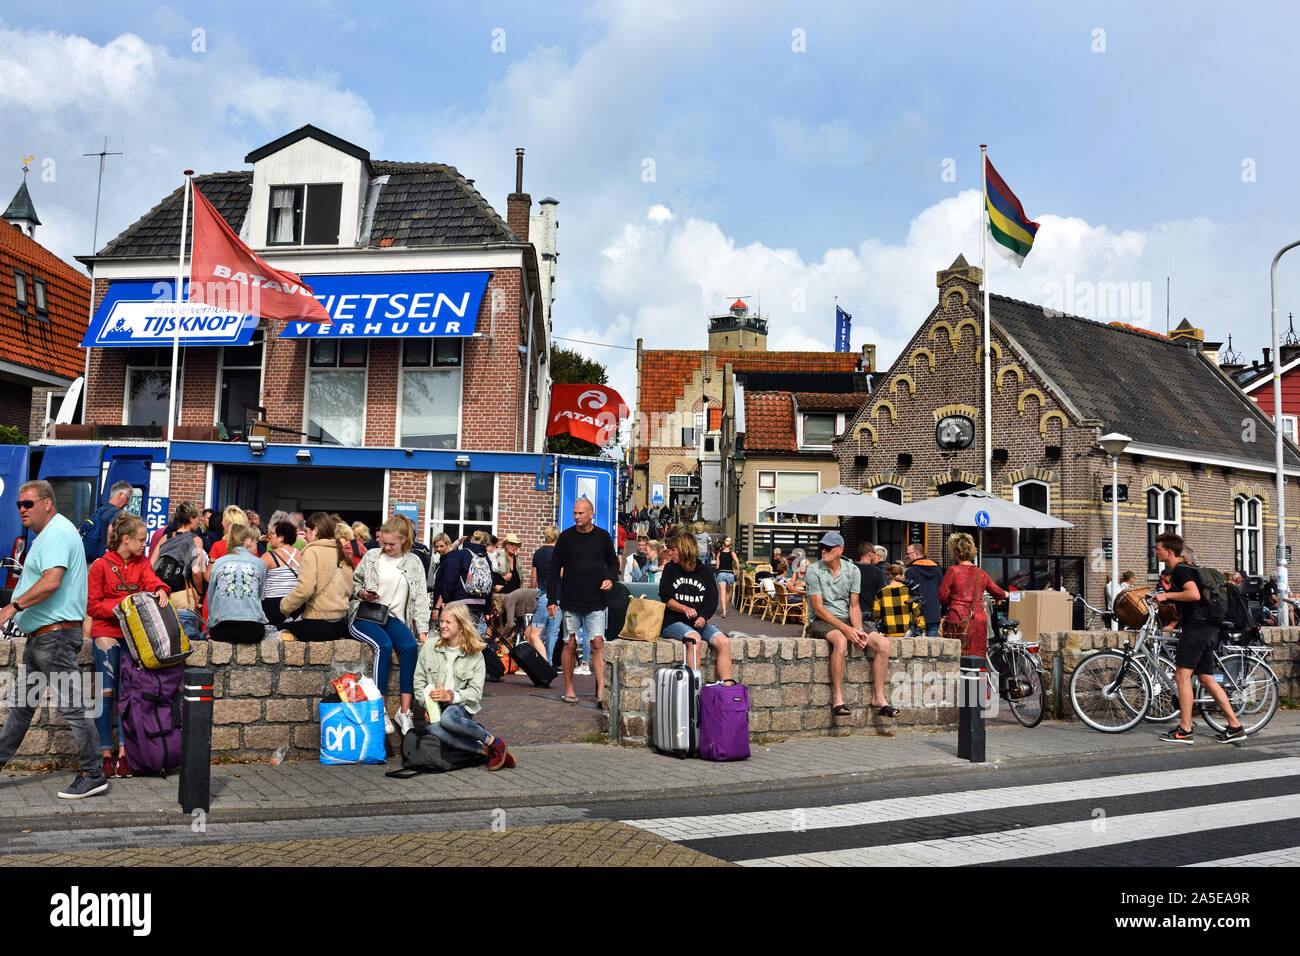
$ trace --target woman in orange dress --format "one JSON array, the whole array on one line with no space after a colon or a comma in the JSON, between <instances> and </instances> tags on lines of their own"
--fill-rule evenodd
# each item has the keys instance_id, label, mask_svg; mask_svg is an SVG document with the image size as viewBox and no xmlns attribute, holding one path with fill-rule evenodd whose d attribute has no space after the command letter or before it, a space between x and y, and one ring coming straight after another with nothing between
<instances>
[{"instance_id":1,"label":"woman in orange dress","mask_svg":"<svg viewBox=\"0 0 1300 956\"><path fill-rule=\"evenodd\" d=\"M974 563L977 554L973 538L968 534L959 532L949 536L948 545L952 564L948 567L939 590L940 601L945 609L945 619L956 624L970 617L971 624L967 638L962 641L962 656L986 656L988 624L984 608L983 596L986 591L999 600L1005 600L1008 594Z\"/></svg>"}]
</instances>

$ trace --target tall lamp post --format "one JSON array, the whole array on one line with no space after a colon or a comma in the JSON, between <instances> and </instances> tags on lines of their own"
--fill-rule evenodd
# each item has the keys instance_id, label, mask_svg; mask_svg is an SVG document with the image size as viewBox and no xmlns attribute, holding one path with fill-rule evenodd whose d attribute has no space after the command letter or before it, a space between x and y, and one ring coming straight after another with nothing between
<instances>
[{"instance_id":1,"label":"tall lamp post","mask_svg":"<svg viewBox=\"0 0 1300 956\"><path fill-rule=\"evenodd\" d=\"M1112 514L1111 595L1117 595L1119 590L1118 538L1118 463L1119 457L1133 440L1128 436L1115 431L1099 438L1099 444L1110 458L1112 466Z\"/></svg>"},{"instance_id":2,"label":"tall lamp post","mask_svg":"<svg viewBox=\"0 0 1300 956\"><path fill-rule=\"evenodd\" d=\"M1277 517L1276 569L1278 596L1278 624L1286 627L1289 623L1289 609L1287 597L1289 591L1288 564L1286 557L1285 527L1284 470L1281 395L1281 369L1277 309L1277 269L1279 261L1286 252L1300 245L1300 239L1282 248L1273 258L1270 271L1271 317L1273 368L1273 380Z\"/></svg>"}]
</instances>

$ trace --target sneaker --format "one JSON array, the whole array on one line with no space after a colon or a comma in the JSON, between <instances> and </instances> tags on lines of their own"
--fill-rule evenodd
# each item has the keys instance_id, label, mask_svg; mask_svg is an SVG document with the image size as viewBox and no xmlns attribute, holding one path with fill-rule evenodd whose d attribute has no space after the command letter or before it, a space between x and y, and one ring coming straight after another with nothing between
<instances>
[{"instance_id":1,"label":"sneaker","mask_svg":"<svg viewBox=\"0 0 1300 956\"><path fill-rule=\"evenodd\" d=\"M116 777L127 778L132 776L131 770L123 751L119 754L117 766Z\"/></svg>"},{"instance_id":2,"label":"sneaker","mask_svg":"<svg viewBox=\"0 0 1300 956\"><path fill-rule=\"evenodd\" d=\"M1193 744L1193 732L1190 730L1184 730L1180 727L1176 727L1171 730L1159 735L1158 739L1165 742L1176 742L1189 744Z\"/></svg>"},{"instance_id":3,"label":"sneaker","mask_svg":"<svg viewBox=\"0 0 1300 956\"><path fill-rule=\"evenodd\" d=\"M414 724L413 716L410 711L399 711L393 714L393 720L397 727L398 732L403 736L412 731Z\"/></svg>"},{"instance_id":4,"label":"sneaker","mask_svg":"<svg viewBox=\"0 0 1300 956\"><path fill-rule=\"evenodd\" d=\"M488 758L487 769L490 771L496 771L502 769L506 764L508 753L506 745L504 741L497 737L488 746Z\"/></svg>"},{"instance_id":5,"label":"sneaker","mask_svg":"<svg viewBox=\"0 0 1300 956\"><path fill-rule=\"evenodd\" d=\"M1214 736L1215 742L1226 743L1232 743L1246 740L1247 735L1243 726L1239 724L1236 728L1229 727Z\"/></svg>"},{"instance_id":6,"label":"sneaker","mask_svg":"<svg viewBox=\"0 0 1300 956\"><path fill-rule=\"evenodd\" d=\"M113 759L111 755L103 755L102 774L105 778L109 778L115 776L114 763Z\"/></svg>"},{"instance_id":7,"label":"sneaker","mask_svg":"<svg viewBox=\"0 0 1300 956\"><path fill-rule=\"evenodd\" d=\"M396 728L391 718L385 713L385 735L391 735L396 732Z\"/></svg>"},{"instance_id":8,"label":"sneaker","mask_svg":"<svg viewBox=\"0 0 1300 956\"><path fill-rule=\"evenodd\" d=\"M77 776L68 787L58 793L59 798L70 799L77 799L91 796L105 792L109 786L108 779L103 774L92 777L81 775Z\"/></svg>"},{"instance_id":9,"label":"sneaker","mask_svg":"<svg viewBox=\"0 0 1300 956\"><path fill-rule=\"evenodd\" d=\"M516 766L516 761L514 755L511 753L507 752L505 758L504 767L507 769L514 769Z\"/></svg>"},{"instance_id":10,"label":"sneaker","mask_svg":"<svg viewBox=\"0 0 1300 956\"><path fill-rule=\"evenodd\" d=\"M574 671L575 676L591 676L591 670L589 665L584 662L576 667Z\"/></svg>"}]
</instances>

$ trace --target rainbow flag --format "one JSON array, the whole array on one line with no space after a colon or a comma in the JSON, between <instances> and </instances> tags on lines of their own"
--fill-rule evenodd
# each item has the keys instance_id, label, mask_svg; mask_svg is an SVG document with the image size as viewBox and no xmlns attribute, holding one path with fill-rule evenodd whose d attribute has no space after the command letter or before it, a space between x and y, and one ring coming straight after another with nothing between
<instances>
[{"instance_id":1,"label":"rainbow flag","mask_svg":"<svg viewBox=\"0 0 1300 956\"><path fill-rule=\"evenodd\" d=\"M985 161L985 198L990 234L994 241L1005 250L1004 255L1020 267L1032 247L1039 224L1028 219L1019 200L1002 179L986 156Z\"/></svg>"}]
</instances>

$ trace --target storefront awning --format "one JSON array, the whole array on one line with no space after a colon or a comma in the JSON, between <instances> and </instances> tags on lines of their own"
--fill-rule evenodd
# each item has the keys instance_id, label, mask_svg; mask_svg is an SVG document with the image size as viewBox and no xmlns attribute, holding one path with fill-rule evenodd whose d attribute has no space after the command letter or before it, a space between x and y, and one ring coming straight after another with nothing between
<instances>
[{"instance_id":1,"label":"storefront awning","mask_svg":"<svg viewBox=\"0 0 1300 956\"><path fill-rule=\"evenodd\" d=\"M324 303L334 322L326 325L290 321L280 337L288 338L467 337L473 335L490 271L465 272L383 273L303 276L316 298ZM88 328L81 347L168 347L176 335L183 346L248 345L258 319L239 311L175 301L173 280L113 281ZM231 303L239 302L247 288L232 285Z\"/></svg>"}]
</instances>

